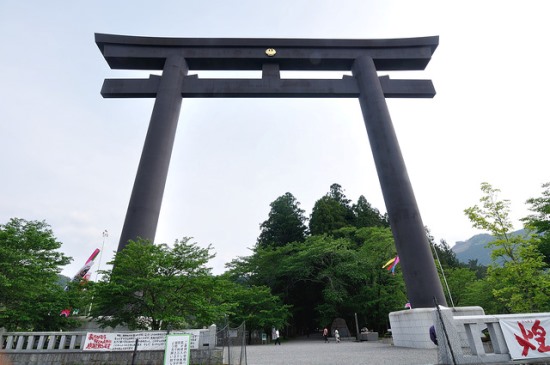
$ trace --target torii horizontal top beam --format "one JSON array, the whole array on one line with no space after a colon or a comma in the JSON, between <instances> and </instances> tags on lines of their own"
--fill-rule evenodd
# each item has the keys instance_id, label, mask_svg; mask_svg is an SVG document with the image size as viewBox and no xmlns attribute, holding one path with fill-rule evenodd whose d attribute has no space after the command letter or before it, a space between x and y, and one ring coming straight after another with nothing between
<instances>
[{"instance_id":1,"label":"torii horizontal top beam","mask_svg":"<svg viewBox=\"0 0 550 365\"><path fill-rule=\"evenodd\" d=\"M357 39L272 39L250 38L178 38L130 36L95 33L95 41L109 65L113 69L128 69L161 70L167 57L176 53L182 55L186 60L190 70L261 70L266 61L276 62L281 70L294 70L298 71L321 70L349 71L355 59L365 54L373 59L378 71L405 70L423 70L429 62L439 42L439 36L410 38L361 40ZM271 56L266 54L266 49L273 49L277 52Z\"/></svg>"}]
</instances>

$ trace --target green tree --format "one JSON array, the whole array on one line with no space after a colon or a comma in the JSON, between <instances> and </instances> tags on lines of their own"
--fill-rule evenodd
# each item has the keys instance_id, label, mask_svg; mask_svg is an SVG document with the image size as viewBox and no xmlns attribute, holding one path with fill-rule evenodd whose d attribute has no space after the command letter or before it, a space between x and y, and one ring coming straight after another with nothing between
<instances>
[{"instance_id":1,"label":"green tree","mask_svg":"<svg viewBox=\"0 0 550 365\"><path fill-rule=\"evenodd\" d=\"M358 313L362 325L385 331L387 323L387 316L390 311L402 309L406 301L404 285L400 271L393 276L381 267L389 258L395 256L391 231L384 227L375 227L356 229L351 226L335 232L335 236L310 236L303 242L294 242L281 247L256 248L252 256L234 261L231 271L252 284L268 286L273 294L280 296L285 304L291 306L292 317L290 321L290 328L297 333L305 333L314 328L329 325L335 317L344 317L351 326L354 322L354 313Z\"/></svg>"},{"instance_id":2,"label":"green tree","mask_svg":"<svg viewBox=\"0 0 550 365\"><path fill-rule=\"evenodd\" d=\"M357 262L363 272L364 277L353 285L357 288L357 293L350 299L354 304L351 309L359 315L360 327L364 326L382 333L387 330L387 319L390 312L403 309L407 299L404 280L399 265L393 274L380 267L396 254L393 236L389 227L368 227L357 229L354 240L361 242L358 249Z\"/></svg>"},{"instance_id":3,"label":"green tree","mask_svg":"<svg viewBox=\"0 0 550 365\"><path fill-rule=\"evenodd\" d=\"M265 237L272 237L271 229L275 214L270 214L270 218L261 225L268 232L261 235L250 256L237 258L227 265L227 274L234 282L252 287L267 286L272 294L281 298L283 304L289 307L291 312L288 329L295 334L304 334L313 329L328 325L336 317L344 317L351 326L355 322L354 313L358 314L362 326L382 331L386 330L388 312L402 309L407 301L402 277L399 268L394 275L381 268L383 264L396 254L392 235L386 219L361 196L356 204L351 207L351 201L347 199L340 185L332 184L329 192L315 203L309 223L310 235L303 240L279 240L283 245L262 243L277 241ZM292 207L293 197L288 193L272 204L272 211L279 211L279 202L284 202L283 207ZM291 212L292 208L283 211Z\"/></svg>"},{"instance_id":4,"label":"green tree","mask_svg":"<svg viewBox=\"0 0 550 365\"><path fill-rule=\"evenodd\" d=\"M544 256L546 265L550 267L550 183L546 183L541 186L543 187L542 196L528 199L527 202L530 206L529 210L534 213L522 219L527 228L534 230L538 235L538 249Z\"/></svg>"},{"instance_id":5,"label":"green tree","mask_svg":"<svg viewBox=\"0 0 550 365\"><path fill-rule=\"evenodd\" d=\"M475 273L477 279L482 279L486 277L487 275L487 266L482 265L478 263L478 259L470 259L466 265L467 268Z\"/></svg>"},{"instance_id":6,"label":"green tree","mask_svg":"<svg viewBox=\"0 0 550 365\"><path fill-rule=\"evenodd\" d=\"M261 232L258 238L257 244L262 247L271 246L281 246L291 242L302 242L305 238L307 232L307 228L305 224L306 219L304 215L304 210L299 208L300 204L291 193L288 192L278 198L270 204L271 208L268 219L260 225Z\"/></svg>"},{"instance_id":7,"label":"green tree","mask_svg":"<svg viewBox=\"0 0 550 365\"><path fill-rule=\"evenodd\" d=\"M454 306L481 305L480 303L464 304L465 300L469 299L469 286L476 281L476 273L468 268L460 267L445 267L444 270L446 283L449 290L445 290L446 299L449 304L454 304Z\"/></svg>"},{"instance_id":8,"label":"green tree","mask_svg":"<svg viewBox=\"0 0 550 365\"><path fill-rule=\"evenodd\" d=\"M283 304L280 298L272 294L270 290L267 286L258 286L241 284L228 281L225 300L236 305L228 311L228 319L232 325L237 325L246 322L246 326L248 330L257 329L267 331L273 326L277 328L282 328L286 326L291 315L290 306Z\"/></svg>"},{"instance_id":9,"label":"green tree","mask_svg":"<svg viewBox=\"0 0 550 365\"><path fill-rule=\"evenodd\" d=\"M329 196L342 205L346 207L349 207L351 202L345 195L344 193L344 189L339 184L335 183L330 186L330 189L328 195Z\"/></svg>"},{"instance_id":10,"label":"green tree","mask_svg":"<svg viewBox=\"0 0 550 365\"><path fill-rule=\"evenodd\" d=\"M509 208L510 202L506 200L499 200L498 195L500 190L493 188L489 183L482 183L481 189L484 194L480 200L482 207L476 205L464 210L474 227L489 231L496 239L488 244L493 250L491 255L493 263L488 267L487 280L492 287L492 295L503 304L507 311L514 313L521 312L536 312L550 309L550 277L545 268L542 254L538 251L535 237L527 238L520 235L512 235L513 226L509 218Z\"/></svg>"},{"instance_id":11,"label":"green tree","mask_svg":"<svg viewBox=\"0 0 550 365\"><path fill-rule=\"evenodd\" d=\"M333 184L327 194L316 202L312 210L309 223L309 230L312 235L328 234L332 234L333 231L347 226L352 226L356 218L350 205L350 200L345 197L343 190L339 184Z\"/></svg>"},{"instance_id":12,"label":"green tree","mask_svg":"<svg viewBox=\"0 0 550 365\"><path fill-rule=\"evenodd\" d=\"M389 227L389 223L386 216L381 215L378 209L372 207L371 205L362 194L358 199L357 203L352 206L352 210L355 217L354 222L354 226L358 228L365 227L373 227L378 226L385 227Z\"/></svg>"},{"instance_id":13,"label":"green tree","mask_svg":"<svg viewBox=\"0 0 550 365\"><path fill-rule=\"evenodd\" d=\"M494 285L490 283L488 279L479 279L468 282L462 280L472 280L464 277L458 280L459 284L463 287L464 291L459 298L459 302L461 306L481 306L486 314L499 314L506 313L508 310L502 301L496 300L493 294Z\"/></svg>"},{"instance_id":14,"label":"green tree","mask_svg":"<svg viewBox=\"0 0 550 365\"><path fill-rule=\"evenodd\" d=\"M181 240L177 240L172 248L165 244L154 245L145 240L131 241L124 250L118 252L112 262L113 268L105 272L102 280L94 285L94 303L91 314L103 326L127 325L132 329L161 329L170 325L174 328L184 328L208 325L222 318L227 311L231 308L231 304L223 303L223 286L217 278L212 276L206 264L214 255L210 254L211 246L202 249L186 237Z\"/></svg>"},{"instance_id":15,"label":"green tree","mask_svg":"<svg viewBox=\"0 0 550 365\"><path fill-rule=\"evenodd\" d=\"M304 244L303 242L293 242L281 247L264 247L256 246L251 256L240 257L225 266L229 269L226 273L233 281L249 286L268 287L271 293L281 298L283 304L289 306L291 313L290 326L295 333L301 333L307 329L315 328L316 323L313 319L314 315L313 306L320 301L320 288L317 283L310 282L304 283L300 281L299 267L292 267L288 261L289 257L296 254Z\"/></svg>"},{"instance_id":16,"label":"green tree","mask_svg":"<svg viewBox=\"0 0 550 365\"><path fill-rule=\"evenodd\" d=\"M58 283L58 276L61 266L67 265L72 259L57 251L61 246L47 223L38 221L27 221L23 219L12 218L9 222L0 226L0 326L12 331L17 330L57 330L69 327L74 323L59 315L61 310L74 304Z\"/></svg>"}]
</instances>

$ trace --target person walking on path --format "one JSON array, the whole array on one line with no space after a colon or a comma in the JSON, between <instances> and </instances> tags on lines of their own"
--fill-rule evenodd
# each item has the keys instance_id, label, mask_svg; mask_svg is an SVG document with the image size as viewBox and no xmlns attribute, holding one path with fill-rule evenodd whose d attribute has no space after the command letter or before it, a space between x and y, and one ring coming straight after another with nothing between
<instances>
[{"instance_id":1,"label":"person walking on path","mask_svg":"<svg viewBox=\"0 0 550 365\"><path fill-rule=\"evenodd\" d=\"M323 336L326 344L327 342L328 344L328 329L326 326L323 331Z\"/></svg>"},{"instance_id":2,"label":"person walking on path","mask_svg":"<svg viewBox=\"0 0 550 365\"><path fill-rule=\"evenodd\" d=\"M340 341L340 335L338 330L336 328L334 335L335 333L335 338L337 343L341 342Z\"/></svg>"},{"instance_id":3,"label":"person walking on path","mask_svg":"<svg viewBox=\"0 0 550 365\"><path fill-rule=\"evenodd\" d=\"M274 341L274 344L277 345L277 344L281 345L280 340L279 330L274 328L272 332L272 337Z\"/></svg>"}]
</instances>

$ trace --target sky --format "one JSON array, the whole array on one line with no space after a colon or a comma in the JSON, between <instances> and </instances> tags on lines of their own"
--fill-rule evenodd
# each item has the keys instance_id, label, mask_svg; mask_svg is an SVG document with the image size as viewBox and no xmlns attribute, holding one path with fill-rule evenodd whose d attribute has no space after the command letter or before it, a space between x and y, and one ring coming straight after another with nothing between
<instances>
[{"instance_id":1,"label":"sky","mask_svg":"<svg viewBox=\"0 0 550 365\"><path fill-rule=\"evenodd\" d=\"M440 44L424 71L384 73L394 78L432 79L437 93L433 99L386 99L423 221L438 242L443 239L452 245L478 234L462 211L479 202L481 182L488 182L501 190L501 198L511 200L511 215L516 229L521 228L519 219L529 213L525 201L542 193L541 185L550 180L546 163L549 126L548 102L550 78L547 47L550 30L545 1L470 0L452 1L430 0L290 0L268 1L248 0L156 1L39 1L1 0L0 5L0 160L0 225L14 217L47 222L62 245L60 250L74 260L62 269L64 275L73 276L96 247L103 250L94 267L104 269L116 250L154 101L150 99L102 99L100 89L105 78L147 78L148 72L110 70L94 41L94 33L160 37L219 38L310 38L367 39L439 36ZM293 193L308 217L315 202L328 192L331 184L340 183L347 197L355 202L361 195L382 212L386 211L357 99L184 99L155 241L168 244L188 236L202 248L211 245L216 257L208 264L216 275L224 271L224 264L239 256L249 256L269 212L269 204L287 192ZM332 73L313 76L342 77Z\"/></svg>"}]
</instances>

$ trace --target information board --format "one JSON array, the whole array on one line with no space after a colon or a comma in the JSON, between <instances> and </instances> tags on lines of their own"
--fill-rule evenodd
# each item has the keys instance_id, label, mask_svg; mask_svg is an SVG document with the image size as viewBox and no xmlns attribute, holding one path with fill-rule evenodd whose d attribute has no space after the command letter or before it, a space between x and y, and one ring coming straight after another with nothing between
<instances>
[{"instance_id":1,"label":"information board","mask_svg":"<svg viewBox=\"0 0 550 365\"><path fill-rule=\"evenodd\" d=\"M97 333L91 332L87 333L83 349L85 351L134 351L136 338L138 341L138 351L151 350L165 350L167 332L158 332L150 331L148 332L130 332L108 333ZM189 349L199 349L200 330L183 330L181 331L174 331L170 334L179 335L185 334L189 336Z\"/></svg>"},{"instance_id":2,"label":"information board","mask_svg":"<svg viewBox=\"0 0 550 365\"><path fill-rule=\"evenodd\" d=\"M165 349L164 360L164 365L189 365L190 359L190 341L191 335L185 334L172 334L167 336Z\"/></svg>"}]
</instances>

